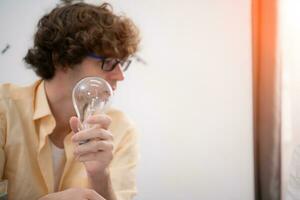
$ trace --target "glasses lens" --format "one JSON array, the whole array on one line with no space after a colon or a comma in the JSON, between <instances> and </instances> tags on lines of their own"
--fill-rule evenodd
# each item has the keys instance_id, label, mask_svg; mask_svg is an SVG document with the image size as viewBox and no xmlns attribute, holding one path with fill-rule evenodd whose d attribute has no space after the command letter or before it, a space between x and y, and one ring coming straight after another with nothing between
<instances>
[{"instance_id":1,"label":"glasses lens","mask_svg":"<svg viewBox=\"0 0 300 200\"><path fill-rule=\"evenodd\" d=\"M114 68L115 63L115 59L106 59L103 64L103 70L106 71L112 71Z\"/></svg>"},{"instance_id":2,"label":"glasses lens","mask_svg":"<svg viewBox=\"0 0 300 200\"><path fill-rule=\"evenodd\" d=\"M126 60L121 62L123 72L124 71L126 71L131 63L131 60Z\"/></svg>"}]
</instances>

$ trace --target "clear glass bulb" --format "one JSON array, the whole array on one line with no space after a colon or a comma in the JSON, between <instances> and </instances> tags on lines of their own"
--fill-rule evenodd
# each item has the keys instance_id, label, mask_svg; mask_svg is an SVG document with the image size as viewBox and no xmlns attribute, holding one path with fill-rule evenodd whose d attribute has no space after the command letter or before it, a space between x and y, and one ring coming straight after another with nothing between
<instances>
[{"instance_id":1,"label":"clear glass bulb","mask_svg":"<svg viewBox=\"0 0 300 200\"><path fill-rule=\"evenodd\" d=\"M93 115L103 113L109 104L110 100L113 95L113 91L111 87L108 82L101 78L97 77L88 77L81 80L77 83L73 89L72 95L73 105L75 109L77 115L81 123L80 124L79 130L89 128L89 126L86 122L87 118Z\"/></svg>"}]
</instances>

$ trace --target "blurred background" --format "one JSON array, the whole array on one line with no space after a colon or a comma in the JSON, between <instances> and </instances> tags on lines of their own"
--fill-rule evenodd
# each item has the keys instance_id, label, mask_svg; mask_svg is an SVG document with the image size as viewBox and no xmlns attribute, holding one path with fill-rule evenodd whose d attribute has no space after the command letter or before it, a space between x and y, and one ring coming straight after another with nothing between
<instances>
[{"instance_id":1,"label":"blurred background","mask_svg":"<svg viewBox=\"0 0 300 200\"><path fill-rule=\"evenodd\" d=\"M139 131L140 160L137 175L139 192L136 200L170 199L175 200L218 200L253 200L255 195L254 188L254 173L253 108L252 25L252 0L187 0L183 1L165 0L115 0L109 1L117 13L123 13L132 18L141 30L142 41L138 55L146 62L135 62L126 74L126 79L120 86L114 99L114 106L124 111L135 123ZM0 0L0 83L10 82L26 86L37 79L34 73L26 68L22 59L33 42L33 36L38 19L45 13L50 11L60 1L50 0ZM98 4L104 1L84 1Z\"/></svg>"}]
</instances>

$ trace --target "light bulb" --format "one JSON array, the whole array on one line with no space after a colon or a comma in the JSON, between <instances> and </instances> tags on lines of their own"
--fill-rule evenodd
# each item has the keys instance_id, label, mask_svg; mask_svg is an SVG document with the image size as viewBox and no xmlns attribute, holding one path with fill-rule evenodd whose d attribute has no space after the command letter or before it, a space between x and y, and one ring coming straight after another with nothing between
<instances>
[{"instance_id":1,"label":"light bulb","mask_svg":"<svg viewBox=\"0 0 300 200\"><path fill-rule=\"evenodd\" d=\"M93 115L103 113L109 104L110 100L113 95L113 91L111 87L108 82L101 78L97 77L86 77L78 82L73 89L72 96L73 105L76 112L77 116L80 121L80 125L79 130L86 129L90 127L86 122L87 118ZM84 141L78 144L86 143L88 141Z\"/></svg>"}]
</instances>

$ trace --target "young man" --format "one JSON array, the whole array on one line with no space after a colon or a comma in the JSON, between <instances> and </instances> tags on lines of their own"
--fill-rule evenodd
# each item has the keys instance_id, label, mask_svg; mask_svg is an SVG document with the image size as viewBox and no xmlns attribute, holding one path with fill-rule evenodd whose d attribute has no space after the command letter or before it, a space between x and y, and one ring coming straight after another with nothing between
<instances>
[{"instance_id":1,"label":"young man","mask_svg":"<svg viewBox=\"0 0 300 200\"><path fill-rule=\"evenodd\" d=\"M25 60L41 79L29 87L20 87L9 84L0 85L0 179L7 179L9 184L8 189L8 195L10 200L39 200L90 199L123 200L132 199L136 191L134 172L137 160L136 139L136 133L134 127L121 112L111 109L106 114L96 115L89 118L87 122L93 125L89 129L78 131L79 121L76 116L71 97L73 86L84 77L95 76L105 79L115 91L118 82L124 80L124 72L130 64L129 57L137 51L139 40L138 30L131 20L123 16L114 15L109 4L104 4L97 6L81 3L59 6L41 18L35 35L33 48L28 50ZM85 140L90 142L80 145L78 143Z\"/></svg>"}]
</instances>

